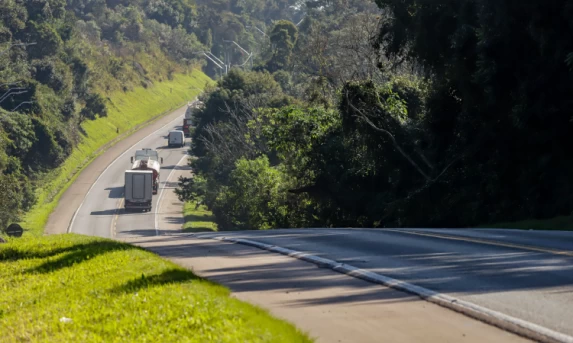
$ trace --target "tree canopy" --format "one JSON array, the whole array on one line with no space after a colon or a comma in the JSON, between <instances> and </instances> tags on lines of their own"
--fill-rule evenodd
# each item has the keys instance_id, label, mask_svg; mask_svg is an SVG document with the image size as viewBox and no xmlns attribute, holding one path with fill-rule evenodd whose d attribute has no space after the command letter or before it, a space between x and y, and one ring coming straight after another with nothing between
<instances>
[{"instance_id":1,"label":"tree canopy","mask_svg":"<svg viewBox=\"0 0 573 343\"><path fill-rule=\"evenodd\" d=\"M566 153L573 137L569 95L573 93L573 42L570 31L572 6L565 0L548 5L542 1L514 2L467 0L448 3L417 0L313 1L291 4L290 17L268 22L269 17L250 11L250 23L239 8L227 7L242 19L245 28L256 19L267 34L255 39L263 42L253 73L270 73L284 94L291 98L283 107L264 102L248 103L239 98L221 98L220 94L236 92L229 84L237 76L229 74L217 88L205 95L206 106L203 112L216 121L208 130L199 126L194 136L195 170L209 185L212 195L203 200L218 211L223 228L241 227L266 228L270 225L232 217L231 203L254 200L256 193L237 191L237 177L258 178L274 169L277 178L265 178L282 190L276 193L260 190L259 197L267 201L248 210L276 213L275 226L466 226L502 221L570 215L573 208L573 170ZM246 167L247 160L258 166L248 175L234 170ZM252 48L255 35L240 41ZM232 146L237 158L226 158ZM273 202L265 197L279 193ZM214 98L223 101L214 108Z\"/></svg>"}]
</instances>

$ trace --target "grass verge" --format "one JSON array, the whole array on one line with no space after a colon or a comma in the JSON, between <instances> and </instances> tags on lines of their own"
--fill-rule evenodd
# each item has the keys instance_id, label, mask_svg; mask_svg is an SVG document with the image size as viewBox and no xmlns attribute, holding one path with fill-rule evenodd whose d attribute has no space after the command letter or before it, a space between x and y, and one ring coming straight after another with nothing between
<instances>
[{"instance_id":1,"label":"grass verge","mask_svg":"<svg viewBox=\"0 0 573 343\"><path fill-rule=\"evenodd\" d=\"M0 323L2 342L250 342L312 342L309 338L290 324L272 317L264 310L230 297L227 289L198 277L191 272L138 247L110 240L73 234L13 239L0 247Z\"/></svg>"},{"instance_id":2,"label":"grass verge","mask_svg":"<svg viewBox=\"0 0 573 343\"><path fill-rule=\"evenodd\" d=\"M108 116L91 121L84 122L81 127L85 133L80 143L64 163L45 177L39 184L43 185L37 189L37 203L29 212L24 215L21 225L27 230L26 235L40 235L51 213L55 208L61 196L87 165L119 138L123 138L145 123L183 105L197 95L207 82L213 81L200 71L196 70L191 73L174 75L173 80L155 84L153 87L147 88L140 87L130 92L116 92L108 97Z\"/></svg>"},{"instance_id":3,"label":"grass verge","mask_svg":"<svg viewBox=\"0 0 573 343\"><path fill-rule=\"evenodd\" d=\"M184 221L183 232L205 232L218 231L217 223L216 225L213 214L206 207L202 205L196 208L196 204L190 202L186 202L184 206Z\"/></svg>"},{"instance_id":4,"label":"grass verge","mask_svg":"<svg viewBox=\"0 0 573 343\"><path fill-rule=\"evenodd\" d=\"M511 229L534 230L556 230L573 231L573 216L559 216L553 218L542 220L533 220L535 219L512 222L507 222L499 223L488 225L480 225L479 228L504 228Z\"/></svg>"}]
</instances>

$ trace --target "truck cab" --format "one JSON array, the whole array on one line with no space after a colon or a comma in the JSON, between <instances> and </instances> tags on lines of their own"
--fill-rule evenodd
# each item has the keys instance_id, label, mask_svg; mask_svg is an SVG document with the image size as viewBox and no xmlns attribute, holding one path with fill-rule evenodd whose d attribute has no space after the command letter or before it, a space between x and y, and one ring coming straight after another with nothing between
<instances>
[{"instance_id":1,"label":"truck cab","mask_svg":"<svg viewBox=\"0 0 573 343\"><path fill-rule=\"evenodd\" d=\"M151 159L152 160L159 162L163 165L163 158L160 158L157 151L153 149L149 148L142 148L144 149L137 150L134 157L131 157L131 163L134 163L134 161Z\"/></svg>"},{"instance_id":2,"label":"truck cab","mask_svg":"<svg viewBox=\"0 0 573 343\"><path fill-rule=\"evenodd\" d=\"M185 137L189 137L191 136L190 129L192 125L192 119L184 119L183 132Z\"/></svg>"}]
</instances>

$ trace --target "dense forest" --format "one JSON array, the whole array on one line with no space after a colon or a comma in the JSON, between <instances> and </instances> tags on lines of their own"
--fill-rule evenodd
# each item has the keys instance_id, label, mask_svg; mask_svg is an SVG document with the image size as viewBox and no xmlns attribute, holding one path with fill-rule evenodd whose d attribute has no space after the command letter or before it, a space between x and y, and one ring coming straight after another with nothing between
<instances>
[{"instance_id":1,"label":"dense forest","mask_svg":"<svg viewBox=\"0 0 573 343\"><path fill-rule=\"evenodd\" d=\"M108 114L107 95L115 91L127 91L170 78L175 72L181 72L200 65L196 52L205 49L194 32L198 14L196 4L187 0L153 1L57 0L1 0L0 5L0 190L0 227L17 220L19 215L30 208L35 203L35 189L41 186L50 172L54 172L70 154L83 135L81 123Z\"/></svg>"},{"instance_id":2,"label":"dense forest","mask_svg":"<svg viewBox=\"0 0 573 343\"><path fill-rule=\"evenodd\" d=\"M281 227L335 226L340 227L469 226L502 221L570 215L573 207L573 166L566 153L573 146L571 96L573 92L573 5L566 0L514 2L475 0L447 2L414 0L250 1L198 1L199 26L204 28L198 39L221 58L235 66L203 95L204 108L195 115L196 127L193 137L194 177L181 179L180 198L204 203L215 213L220 228L261 229ZM227 41L235 41L254 56L252 70L243 51ZM209 62L212 76L223 70Z\"/></svg>"},{"instance_id":3,"label":"dense forest","mask_svg":"<svg viewBox=\"0 0 573 343\"><path fill-rule=\"evenodd\" d=\"M573 208L573 166L566 155L573 142L570 101L573 85L572 5L564 0L553 1L550 6L539 0L512 2L481 0L438 2L411 0L5 0L0 3L0 188L0 226L6 226L34 204L34 191L46 176L63 162L82 138L81 123L107 114L107 96L171 78L173 74L200 67L218 83L201 95L204 107L196 113L192 147L194 178L183 178L178 193L182 199L202 202L214 212L221 229L320 226L388 227L393 226L467 226L502 221L570 215Z\"/></svg>"}]
</instances>

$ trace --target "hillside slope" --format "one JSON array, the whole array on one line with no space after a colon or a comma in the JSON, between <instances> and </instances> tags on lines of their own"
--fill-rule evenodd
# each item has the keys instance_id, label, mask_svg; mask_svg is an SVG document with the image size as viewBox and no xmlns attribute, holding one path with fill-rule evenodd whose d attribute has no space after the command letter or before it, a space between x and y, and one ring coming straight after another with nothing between
<instances>
[{"instance_id":1,"label":"hillside slope","mask_svg":"<svg viewBox=\"0 0 573 343\"><path fill-rule=\"evenodd\" d=\"M54 196L59 190L56 184L45 185L66 161L76 161L79 155L85 158L112 137L116 127L123 131L168 109L176 103L181 103L194 92L168 94L166 103L170 106L152 105L148 112L116 115L118 101L132 101L130 94L140 94L158 83L170 81L177 90L185 83L201 89L205 83L178 78L174 75L185 74L201 66L194 58L195 52L204 49L192 32L192 24L196 18L195 4L186 0L179 0L162 3L151 1L129 1L37 0L33 1L7 0L0 3L0 150L0 190L7 195L0 199L0 227L4 227L32 208L36 204ZM75 152L80 144L89 145L92 151ZM108 124L98 124L98 118L113 117ZM69 170L64 165L62 178L68 178ZM166 94L167 88L157 87L156 91ZM122 123L120 117L125 116L127 121ZM35 191L41 184L42 190Z\"/></svg>"}]
</instances>

